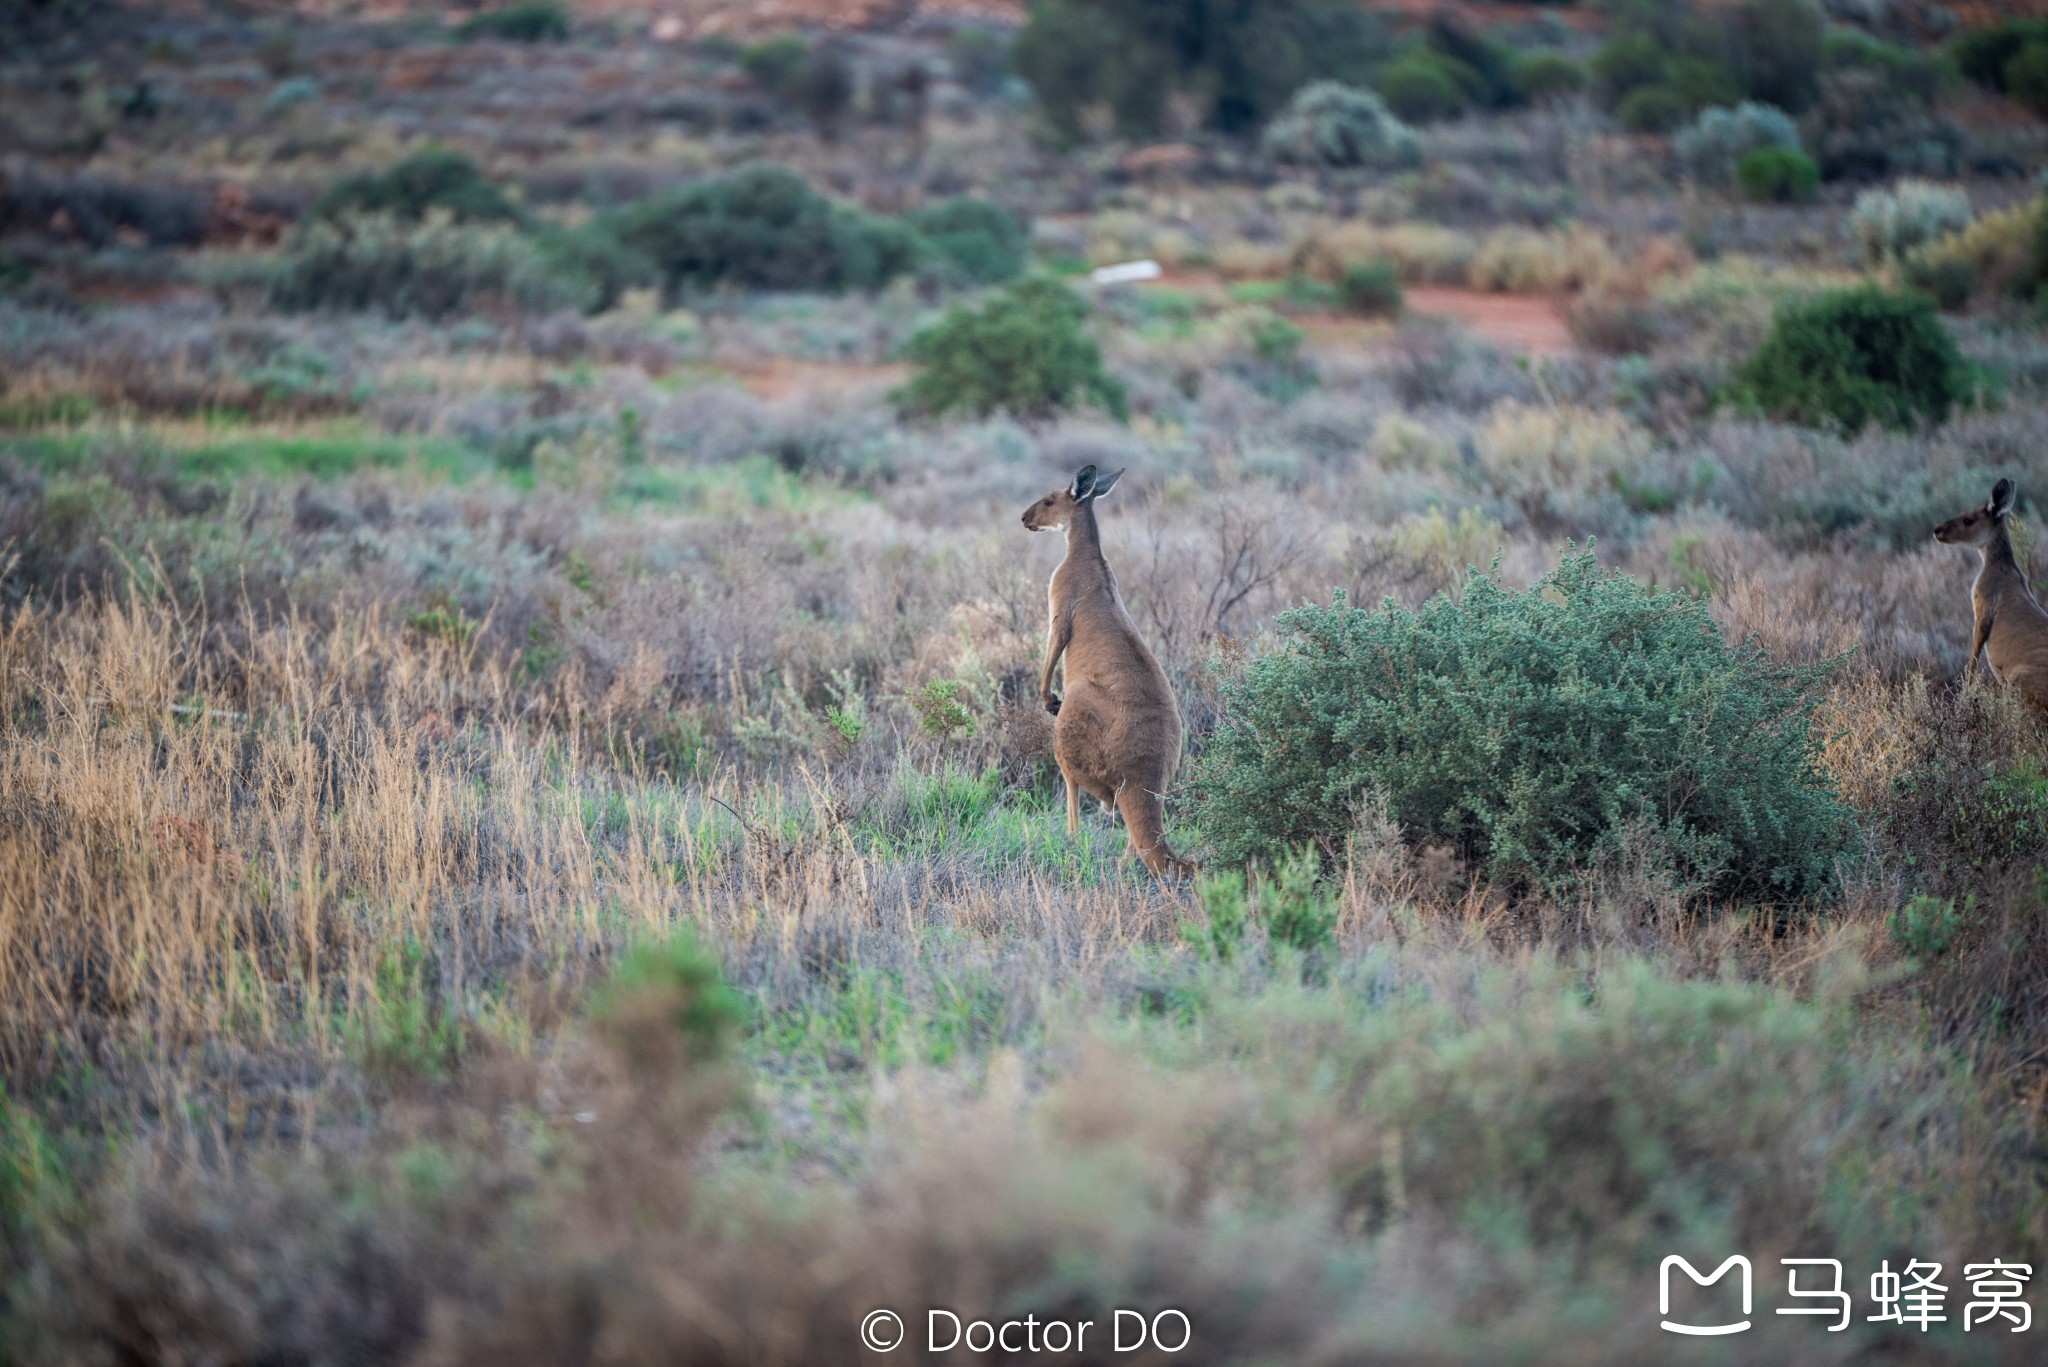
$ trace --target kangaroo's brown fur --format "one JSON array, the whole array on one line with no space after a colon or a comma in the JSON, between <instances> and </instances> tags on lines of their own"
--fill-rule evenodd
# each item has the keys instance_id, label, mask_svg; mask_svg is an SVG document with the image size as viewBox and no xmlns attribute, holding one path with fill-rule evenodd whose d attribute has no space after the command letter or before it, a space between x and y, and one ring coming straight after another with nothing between
<instances>
[{"instance_id":1,"label":"kangaroo's brown fur","mask_svg":"<svg viewBox=\"0 0 2048 1367\"><path fill-rule=\"evenodd\" d=\"M2016 491L2012 479L1999 479L1987 504L1942 523L1934 531L1935 540L1947 544L1975 546L1981 553L1982 565L1973 587L1974 627L1968 669L1974 672L1980 655L1988 648L1990 667L1996 677L2013 687L2036 709L2048 714L2048 615L2038 603L2014 554L2007 522Z\"/></svg>"},{"instance_id":2,"label":"kangaroo's brown fur","mask_svg":"<svg viewBox=\"0 0 2048 1367\"><path fill-rule=\"evenodd\" d=\"M1067 553L1050 580L1048 645L1041 680L1041 701L1056 718L1054 752L1066 784L1069 833L1079 833L1079 792L1085 790L1122 813L1130 847L1156 876L1184 876L1194 867L1171 852L1163 835L1163 800L1177 768L1183 728L1170 683L1130 618L1102 550L1094 503L1112 490L1123 471L1099 478L1092 464L1078 473L1072 485L1033 503L1022 516L1029 531L1065 529ZM1064 697L1053 696L1053 677L1065 656Z\"/></svg>"}]
</instances>

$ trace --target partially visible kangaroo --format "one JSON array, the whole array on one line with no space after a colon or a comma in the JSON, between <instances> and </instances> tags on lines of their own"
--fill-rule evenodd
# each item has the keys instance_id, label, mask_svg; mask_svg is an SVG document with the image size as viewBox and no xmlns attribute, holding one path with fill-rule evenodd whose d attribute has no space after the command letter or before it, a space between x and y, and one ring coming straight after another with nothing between
<instances>
[{"instance_id":1,"label":"partially visible kangaroo","mask_svg":"<svg viewBox=\"0 0 2048 1367\"><path fill-rule=\"evenodd\" d=\"M1194 866L1172 853L1163 835L1163 801L1178 763L1183 727L1169 682L1126 610L1114 576L1102 552L1094 504L1113 490L1123 471L1100 477L1092 464L1078 472L1072 485L1035 502L1023 515L1023 525L1032 532L1065 528L1067 550L1049 585L1050 625L1040 691L1045 708L1056 717L1054 753L1065 782L1069 833L1079 833L1079 791L1084 790L1122 813L1130 847L1155 876L1185 876ZM1065 655L1064 698L1053 696L1053 676Z\"/></svg>"},{"instance_id":2,"label":"partially visible kangaroo","mask_svg":"<svg viewBox=\"0 0 2048 1367\"><path fill-rule=\"evenodd\" d=\"M1976 670L1980 654L1989 646L1989 664L1995 676L2014 688L2036 709L2048 714L2048 615L2038 603L2014 554L2007 521L2017 491L2011 478L1999 479L1986 506L1948 520L1934 529L1935 540L1946 544L1974 546L1980 550L1983 564L1973 586L1974 627L1968 671Z\"/></svg>"}]
</instances>

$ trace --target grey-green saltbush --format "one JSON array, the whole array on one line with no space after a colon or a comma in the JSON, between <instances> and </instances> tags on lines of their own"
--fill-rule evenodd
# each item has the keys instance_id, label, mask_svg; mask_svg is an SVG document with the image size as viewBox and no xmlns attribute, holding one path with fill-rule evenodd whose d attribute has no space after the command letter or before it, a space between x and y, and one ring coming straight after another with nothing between
<instances>
[{"instance_id":1,"label":"grey-green saltbush","mask_svg":"<svg viewBox=\"0 0 2048 1367\"><path fill-rule=\"evenodd\" d=\"M582 308L591 301L591 283L559 272L529 237L506 225L456 222L445 209L434 209L416 223L385 213L349 214L302 223L287 243L267 284L271 305L283 311L380 311L393 318L417 317L435 320L477 311Z\"/></svg>"},{"instance_id":2,"label":"grey-green saltbush","mask_svg":"<svg viewBox=\"0 0 2048 1367\"><path fill-rule=\"evenodd\" d=\"M1734 180L1736 169L1744 157L1759 148L1772 147L1802 151L1798 129L1789 115L1771 106L1747 100L1734 108L1708 108L1674 137L1673 147L1687 171L1699 185L1727 189Z\"/></svg>"},{"instance_id":3,"label":"grey-green saltbush","mask_svg":"<svg viewBox=\"0 0 2048 1367\"><path fill-rule=\"evenodd\" d=\"M1262 149L1276 160L1288 163L1339 167L1400 168L1419 164L1422 156L1418 134L1395 116L1378 94L1332 81L1321 81L1300 89L1262 134Z\"/></svg>"},{"instance_id":4,"label":"grey-green saltbush","mask_svg":"<svg viewBox=\"0 0 2048 1367\"><path fill-rule=\"evenodd\" d=\"M1415 612L1390 601L1376 609L1308 606L1280 615L1283 642L1224 685L1224 719L1195 766L1191 785L1197 824L1222 863L1276 859L1304 842L1340 850L1361 801L1376 792L1413 840L1448 843L1498 881L1564 888L1632 843L1661 845L1675 872L1716 895L1785 901L1824 890L1849 828L1849 814L1814 766L1808 714L1831 669L1777 663L1753 645L1730 645L1701 602L1601 570L1590 550L1567 552L1556 570L1525 591L1512 591L1477 573L1458 600L1442 595Z\"/></svg>"}]
</instances>

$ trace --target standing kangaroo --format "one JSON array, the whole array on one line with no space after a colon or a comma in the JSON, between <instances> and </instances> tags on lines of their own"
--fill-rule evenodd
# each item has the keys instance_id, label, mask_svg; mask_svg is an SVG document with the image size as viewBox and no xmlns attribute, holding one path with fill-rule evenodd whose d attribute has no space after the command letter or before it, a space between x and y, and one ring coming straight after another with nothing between
<instances>
[{"instance_id":1,"label":"standing kangaroo","mask_svg":"<svg viewBox=\"0 0 2048 1367\"><path fill-rule=\"evenodd\" d=\"M1045 708L1056 718L1054 753L1065 782L1069 834L1079 833L1079 791L1085 790L1122 813L1130 846L1155 876L1186 875L1193 867L1170 851L1163 834L1163 799L1177 767L1183 728L1169 681L1130 618L1102 549L1094 504L1113 490L1123 471L1099 478L1092 464L1079 471L1071 485L1032 504L1021 518L1028 531L1065 529L1067 553L1050 580L1050 624L1040 692ZM1064 698L1053 696L1053 676L1065 655Z\"/></svg>"},{"instance_id":2,"label":"standing kangaroo","mask_svg":"<svg viewBox=\"0 0 2048 1367\"><path fill-rule=\"evenodd\" d=\"M1981 552L1982 566L1973 586L1974 628L1968 671L1975 671L1979 657L1989 645L1989 664L1995 676L2014 688L2036 709L2048 714L2048 615L2038 603L2014 554L2007 521L2017 491L2011 478L1999 479L1986 505L1946 521L1934 529L1935 540L1946 544L1975 546Z\"/></svg>"}]
</instances>

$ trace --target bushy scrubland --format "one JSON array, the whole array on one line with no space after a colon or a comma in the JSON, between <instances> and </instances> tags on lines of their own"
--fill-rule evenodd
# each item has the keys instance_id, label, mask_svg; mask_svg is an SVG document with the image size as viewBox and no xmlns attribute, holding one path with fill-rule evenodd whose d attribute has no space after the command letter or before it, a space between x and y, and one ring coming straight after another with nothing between
<instances>
[{"instance_id":1,"label":"bushy scrubland","mask_svg":"<svg viewBox=\"0 0 2048 1367\"><path fill-rule=\"evenodd\" d=\"M2014 477L2027 566L2047 473L2039 202L2009 173L1926 189L1897 180L2045 150L2010 118L1982 119L1907 28L1819 26L1806 5L1612 6L1588 22L1382 25L1354 5L1193 6L1183 43L1133 33L1142 5L1037 5L1027 28L651 42L623 20L539 4L486 12L453 42L374 26L149 28L158 55L63 82L11 67L0 117L51 163L5 167L0 208L0 1356L27 1361L850 1361L868 1308L1102 1319L1118 1305L1188 1310L1197 1361L1658 1361L1657 1263L1756 1260L1759 1327L1727 1361L2030 1361L2025 1337L1936 1332L1826 1331L1778 1316L1777 1256L1838 1256L1857 1292L1881 1260L2048 1260L2040 1128L2048 1018L2048 734L2003 689L1964 677L1973 558L1927 532ZM1101 522L1123 599L1177 690L1190 741L1171 839L1207 862L1191 886L1153 883L1092 803L1070 838L1037 689L1054 538L1029 538L1017 513L1087 464L1128 470ZM1166 280L1096 287L1084 270L1147 256Z\"/></svg>"}]
</instances>

